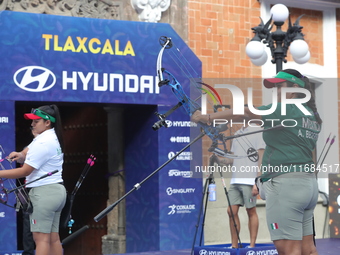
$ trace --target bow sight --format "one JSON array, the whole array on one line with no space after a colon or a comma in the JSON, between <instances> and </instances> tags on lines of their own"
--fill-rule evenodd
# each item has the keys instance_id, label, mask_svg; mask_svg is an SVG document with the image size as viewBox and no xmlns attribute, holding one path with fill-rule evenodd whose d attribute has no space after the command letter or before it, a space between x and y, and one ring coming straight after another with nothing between
<instances>
[{"instance_id":1,"label":"bow sight","mask_svg":"<svg viewBox=\"0 0 340 255\"><path fill-rule=\"evenodd\" d=\"M152 129L156 131L157 130L164 126L166 129L168 126L166 122L166 117L168 116L177 109L184 104L181 102L180 102L170 109L170 110L163 114L159 114L158 112L153 113L158 117L159 121L156 122L152 127Z\"/></svg>"},{"instance_id":2,"label":"bow sight","mask_svg":"<svg viewBox=\"0 0 340 255\"><path fill-rule=\"evenodd\" d=\"M166 122L166 116L164 114L160 114L157 112L155 112L155 115L158 117L159 121L155 122L153 126L152 127L153 130L155 131L159 129L164 126L166 129L168 126Z\"/></svg>"}]
</instances>

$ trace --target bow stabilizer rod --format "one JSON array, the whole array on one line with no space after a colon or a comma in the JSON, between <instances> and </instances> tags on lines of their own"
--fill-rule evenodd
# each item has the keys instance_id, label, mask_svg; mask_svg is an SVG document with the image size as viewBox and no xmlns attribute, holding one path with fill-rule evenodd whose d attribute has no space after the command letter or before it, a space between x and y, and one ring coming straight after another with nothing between
<instances>
[{"instance_id":1,"label":"bow stabilizer rod","mask_svg":"<svg viewBox=\"0 0 340 255\"><path fill-rule=\"evenodd\" d=\"M58 172L58 170L54 170L54 171L48 173L34 180L32 180L32 181L19 186L8 191L7 190L8 194L24 187L24 186L28 186L27 185L35 182L39 180L43 179L52 175Z\"/></svg>"}]
</instances>

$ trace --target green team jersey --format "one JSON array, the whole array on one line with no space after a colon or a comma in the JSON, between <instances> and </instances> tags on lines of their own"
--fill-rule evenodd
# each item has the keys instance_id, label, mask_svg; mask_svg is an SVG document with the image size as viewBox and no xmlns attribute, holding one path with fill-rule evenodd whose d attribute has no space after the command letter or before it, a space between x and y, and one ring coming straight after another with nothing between
<instances>
[{"instance_id":1,"label":"green team jersey","mask_svg":"<svg viewBox=\"0 0 340 255\"><path fill-rule=\"evenodd\" d=\"M313 112L306 104L302 104L312 115L305 115L296 105L292 104L286 105L286 115L281 115L281 103L278 103L276 110L271 114L262 116L262 120L264 123L264 129L281 124L286 127L282 129L267 131L263 132L263 138L266 144L266 148L263 156L262 165L262 179L265 181L275 176L289 172L307 172L311 171L311 167L314 163L312 153L315 147L321 129L321 125L317 123ZM266 106L260 106L258 110L265 110L270 109L272 105L271 104Z\"/></svg>"}]
</instances>

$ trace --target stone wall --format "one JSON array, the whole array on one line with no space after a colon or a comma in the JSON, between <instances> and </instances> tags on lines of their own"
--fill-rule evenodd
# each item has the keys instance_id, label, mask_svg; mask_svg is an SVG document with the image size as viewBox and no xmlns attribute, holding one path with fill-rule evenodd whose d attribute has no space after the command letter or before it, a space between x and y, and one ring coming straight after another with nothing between
<instances>
[{"instance_id":1,"label":"stone wall","mask_svg":"<svg viewBox=\"0 0 340 255\"><path fill-rule=\"evenodd\" d=\"M157 22L170 23L185 41L188 37L187 0L168 0L148 1L148 4L141 4L147 1L135 0L54 0L4 0L0 2L0 11L6 10L22 12L38 13L58 15L80 17L107 19L136 21ZM169 4L162 8L164 2ZM160 20L152 19L152 17L158 17ZM149 15L144 14L148 10ZM150 16L150 20L146 19Z\"/></svg>"}]
</instances>

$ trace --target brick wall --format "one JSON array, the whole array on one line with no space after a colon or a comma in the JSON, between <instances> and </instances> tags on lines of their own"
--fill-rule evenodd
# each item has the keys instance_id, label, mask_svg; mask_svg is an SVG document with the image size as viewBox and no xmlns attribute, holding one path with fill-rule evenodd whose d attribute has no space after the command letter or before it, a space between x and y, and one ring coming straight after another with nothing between
<instances>
[{"instance_id":1,"label":"brick wall","mask_svg":"<svg viewBox=\"0 0 340 255\"><path fill-rule=\"evenodd\" d=\"M255 105L260 105L262 101L261 67L253 65L245 52L246 44L251 40L254 35L251 28L260 24L260 2L253 0L242 1L236 0L188 0L188 17L189 21L188 38L188 43L190 47L202 61L202 67L203 77L207 83L212 82L217 78L222 83L227 80L224 78L233 78L234 85L240 86L246 96L246 90L249 86L250 78L252 78L252 85L254 93L253 99ZM311 58L309 63L323 65L322 18L322 12L317 11L293 8L289 8L291 15L291 20L293 24L299 16L304 14L300 21L306 41L309 45L311 54ZM232 104L231 94L225 89L217 91L221 93L223 104ZM203 140L205 147L209 146L211 142L205 137ZM206 163L209 155L204 149L204 163ZM286 23L281 29L286 32L288 24ZM292 61L289 51L287 60ZM273 27L273 31L277 28Z\"/></svg>"},{"instance_id":2,"label":"brick wall","mask_svg":"<svg viewBox=\"0 0 340 255\"><path fill-rule=\"evenodd\" d=\"M245 50L246 44L252 39L253 35L251 28L260 24L260 4L256 1L233 1L213 0L199 1L189 0L188 5L189 29L189 37L188 41L189 45L199 57L203 63L203 77L209 78L234 77L243 77L261 78L261 72L260 67L254 66L246 55ZM289 8L291 15L291 20L293 24L299 16L304 14L300 21L306 41L309 45L312 55L309 63L323 64L322 39L322 12L317 11L293 8ZM288 25L287 23L281 28L285 31ZM288 61L292 59L288 52Z\"/></svg>"}]
</instances>

